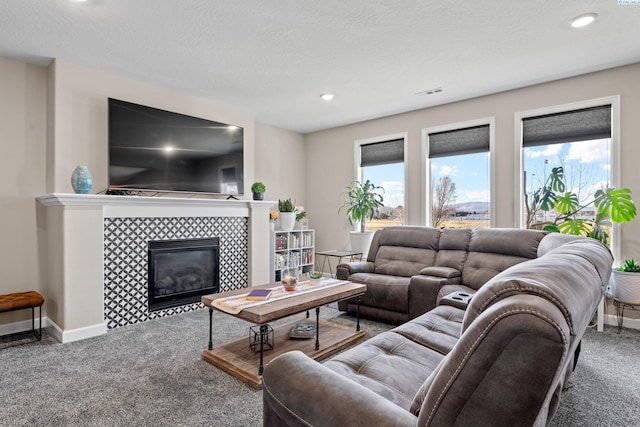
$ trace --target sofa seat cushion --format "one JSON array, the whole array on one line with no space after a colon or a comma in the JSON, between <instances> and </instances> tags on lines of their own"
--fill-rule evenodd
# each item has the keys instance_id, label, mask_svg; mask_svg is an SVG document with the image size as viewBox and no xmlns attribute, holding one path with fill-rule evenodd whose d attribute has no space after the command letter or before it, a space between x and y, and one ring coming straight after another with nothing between
<instances>
[{"instance_id":1,"label":"sofa seat cushion","mask_svg":"<svg viewBox=\"0 0 640 427\"><path fill-rule=\"evenodd\" d=\"M367 284L367 290L359 302L363 305L382 308L393 311L408 313L408 288L411 277L405 277L368 273L357 273L349 276L348 280L353 282Z\"/></svg>"},{"instance_id":2,"label":"sofa seat cushion","mask_svg":"<svg viewBox=\"0 0 640 427\"><path fill-rule=\"evenodd\" d=\"M427 347L444 355L448 354L460 338L464 314L464 310L459 309L451 306L438 306L430 311L408 322L393 329L392 331L405 337L423 346Z\"/></svg>"},{"instance_id":3,"label":"sofa seat cushion","mask_svg":"<svg viewBox=\"0 0 640 427\"><path fill-rule=\"evenodd\" d=\"M323 364L328 368L376 393L406 410L410 408L416 394L425 380L444 357L441 353L392 331L388 331L380 334L351 349L343 352Z\"/></svg>"}]
</instances>

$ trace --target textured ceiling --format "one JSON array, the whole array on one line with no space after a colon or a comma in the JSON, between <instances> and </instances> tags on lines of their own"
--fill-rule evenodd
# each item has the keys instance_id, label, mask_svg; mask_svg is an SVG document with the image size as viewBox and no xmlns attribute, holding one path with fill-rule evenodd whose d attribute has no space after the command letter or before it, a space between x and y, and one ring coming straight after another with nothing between
<instances>
[{"instance_id":1,"label":"textured ceiling","mask_svg":"<svg viewBox=\"0 0 640 427\"><path fill-rule=\"evenodd\" d=\"M640 62L640 5L620 6L617 0L477 0L473 1L425 0L90 0L81 3L70 0L2 0L0 4L0 55L43 66L57 58L228 104L253 113L257 121L305 133L627 64ZM589 27L573 30L568 24L571 18L587 12L599 13L597 21ZM318 96L328 91L337 94L332 102L323 102ZM414 94L441 86L443 92L421 96Z\"/></svg>"}]
</instances>

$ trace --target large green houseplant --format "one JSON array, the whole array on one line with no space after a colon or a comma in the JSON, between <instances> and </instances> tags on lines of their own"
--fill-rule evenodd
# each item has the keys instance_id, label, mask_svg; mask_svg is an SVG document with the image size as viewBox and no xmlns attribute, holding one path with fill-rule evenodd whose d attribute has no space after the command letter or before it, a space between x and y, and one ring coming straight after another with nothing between
<instances>
[{"instance_id":1,"label":"large green houseplant","mask_svg":"<svg viewBox=\"0 0 640 427\"><path fill-rule=\"evenodd\" d=\"M363 184L359 181L354 181L348 186L344 188L343 193L346 198L345 202L338 210L339 214L343 209L346 209L347 218L352 226L357 226L358 230L350 233L351 243L352 250L366 256L373 236L373 232L365 232L365 224L367 220L372 220L378 208L383 207L383 187L374 185L370 180L366 180Z\"/></svg>"},{"instance_id":2,"label":"large green houseplant","mask_svg":"<svg viewBox=\"0 0 640 427\"><path fill-rule=\"evenodd\" d=\"M636 207L631 197L631 191L627 188L616 189L611 187L602 188L595 192L592 200L585 204L580 204L578 196L575 192L567 191L563 167L554 167L542 186L531 194L527 194L525 184L525 194L526 222L527 228L540 229L567 234L582 235L594 238L608 245L610 237L609 233L612 223L622 223L632 221L637 215ZM546 212L555 211L556 215L552 220L539 222L535 220L540 211ZM585 210L592 207L594 213L593 218L585 215Z\"/></svg>"}]
</instances>

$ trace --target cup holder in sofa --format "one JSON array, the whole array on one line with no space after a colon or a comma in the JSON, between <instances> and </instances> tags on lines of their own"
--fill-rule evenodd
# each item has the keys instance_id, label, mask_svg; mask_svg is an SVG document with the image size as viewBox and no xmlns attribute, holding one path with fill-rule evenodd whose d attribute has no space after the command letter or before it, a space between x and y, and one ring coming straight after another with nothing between
<instances>
[{"instance_id":1,"label":"cup holder in sofa","mask_svg":"<svg viewBox=\"0 0 640 427\"><path fill-rule=\"evenodd\" d=\"M440 299L439 304L442 305L450 305L462 309L466 309L470 301L473 296L473 294L466 292L461 291L458 291L451 293Z\"/></svg>"}]
</instances>

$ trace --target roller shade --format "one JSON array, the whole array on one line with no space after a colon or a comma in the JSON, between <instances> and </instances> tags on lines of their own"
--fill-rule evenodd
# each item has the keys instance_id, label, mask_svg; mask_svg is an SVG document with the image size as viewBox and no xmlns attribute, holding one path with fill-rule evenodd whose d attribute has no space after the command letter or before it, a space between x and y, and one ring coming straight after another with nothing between
<instances>
[{"instance_id":1,"label":"roller shade","mask_svg":"<svg viewBox=\"0 0 640 427\"><path fill-rule=\"evenodd\" d=\"M361 156L360 167L372 166L404 162L404 138L395 140L365 144L361 145Z\"/></svg>"},{"instance_id":2,"label":"roller shade","mask_svg":"<svg viewBox=\"0 0 640 427\"><path fill-rule=\"evenodd\" d=\"M435 158L455 155L470 154L490 151L490 139L489 124L429 134L429 158Z\"/></svg>"},{"instance_id":3,"label":"roller shade","mask_svg":"<svg viewBox=\"0 0 640 427\"><path fill-rule=\"evenodd\" d=\"M523 146L528 147L571 142L608 138L611 138L611 105L601 106L528 118L523 119L522 123L523 129Z\"/></svg>"}]
</instances>

